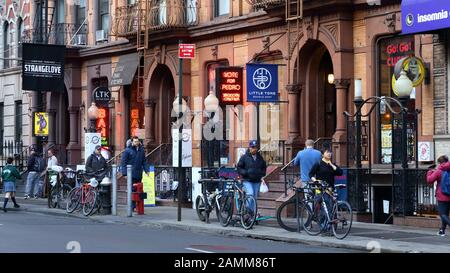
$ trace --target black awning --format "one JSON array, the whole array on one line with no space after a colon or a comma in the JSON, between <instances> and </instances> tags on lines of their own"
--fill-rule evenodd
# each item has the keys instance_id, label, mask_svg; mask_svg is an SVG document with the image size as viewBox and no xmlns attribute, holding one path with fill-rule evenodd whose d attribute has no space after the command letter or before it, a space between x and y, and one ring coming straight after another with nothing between
<instances>
[{"instance_id":1,"label":"black awning","mask_svg":"<svg viewBox=\"0 0 450 273\"><path fill-rule=\"evenodd\" d=\"M121 56L120 55L119 61L115 69L111 79L110 86L118 86L129 85L132 83L138 64L138 53L133 53Z\"/></svg>"}]
</instances>

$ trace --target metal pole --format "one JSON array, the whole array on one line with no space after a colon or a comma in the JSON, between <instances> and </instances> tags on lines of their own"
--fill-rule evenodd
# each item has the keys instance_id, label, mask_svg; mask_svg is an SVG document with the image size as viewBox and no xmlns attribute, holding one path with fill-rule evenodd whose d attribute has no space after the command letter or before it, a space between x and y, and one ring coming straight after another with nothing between
<instances>
[{"instance_id":1,"label":"metal pole","mask_svg":"<svg viewBox=\"0 0 450 273\"><path fill-rule=\"evenodd\" d=\"M402 178L402 185L401 183L402 188L401 193L402 191L403 215L404 216L406 216L406 192L407 178L408 160L408 156L407 129L407 123L408 101L409 97L403 97L398 99L402 102L401 103L403 108L402 111L402 145L402 169L403 173Z\"/></svg>"},{"instance_id":2,"label":"metal pole","mask_svg":"<svg viewBox=\"0 0 450 273\"><path fill-rule=\"evenodd\" d=\"M183 194L183 190L182 171L182 127L181 123L182 107L182 93L183 95L182 86L182 76L183 66L182 68L183 59L179 57L179 90L178 95L179 111L180 127L179 125L178 147L178 206L177 221L181 221L181 205ZM181 39L180 41L180 45L182 43Z\"/></svg>"},{"instance_id":3,"label":"metal pole","mask_svg":"<svg viewBox=\"0 0 450 273\"><path fill-rule=\"evenodd\" d=\"M357 196L356 205L356 210L359 211L361 210L360 202L360 198L364 196L360 196L360 183L361 179L360 175L362 166L361 161L361 144L362 146L361 139L361 110L360 108L363 102L362 98L355 98L354 103L357 109L356 110L356 164L356 198Z\"/></svg>"},{"instance_id":4,"label":"metal pole","mask_svg":"<svg viewBox=\"0 0 450 273\"><path fill-rule=\"evenodd\" d=\"M127 165L127 215L128 217L132 217L132 199L131 201L132 193L132 165Z\"/></svg>"},{"instance_id":5,"label":"metal pole","mask_svg":"<svg viewBox=\"0 0 450 273\"><path fill-rule=\"evenodd\" d=\"M112 207L112 215L117 216L117 174L117 165L113 163L112 168Z\"/></svg>"}]
</instances>

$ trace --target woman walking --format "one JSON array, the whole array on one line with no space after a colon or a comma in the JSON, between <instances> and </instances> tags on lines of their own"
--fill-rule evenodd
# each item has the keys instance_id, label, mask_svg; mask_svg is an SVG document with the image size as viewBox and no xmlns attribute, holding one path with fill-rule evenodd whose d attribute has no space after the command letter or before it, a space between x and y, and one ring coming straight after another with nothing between
<instances>
[{"instance_id":1,"label":"woman walking","mask_svg":"<svg viewBox=\"0 0 450 273\"><path fill-rule=\"evenodd\" d=\"M436 198L438 202L438 209L441 220L441 226L437 234L439 236L445 236L446 225L450 225L449 213L450 209L450 196L443 193L441 187L443 172L450 171L450 164L449 160L447 156L443 155L437 159L439 165L435 170L433 165L427 173L427 182L431 187L437 181L436 190Z\"/></svg>"},{"instance_id":2,"label":"woman walking","mask_svg":"<svg viewBox=\"0 0 450 273\"><path fill-rule=\"evenodd\" d=\"M12 201L13 201L15 209L20 207L16 202L15 196L16 190L16 179L21 179L20 173L18 171L16 167L12 165L13 161L13 157L8 157L7 160L7 164L3 169L2 174L3 184L4 186L3 191L6 193L5 196L4 202L3 209L4 212L8 212L7 211L6 207L10 197Z\"/></svg>"}]
</instances>

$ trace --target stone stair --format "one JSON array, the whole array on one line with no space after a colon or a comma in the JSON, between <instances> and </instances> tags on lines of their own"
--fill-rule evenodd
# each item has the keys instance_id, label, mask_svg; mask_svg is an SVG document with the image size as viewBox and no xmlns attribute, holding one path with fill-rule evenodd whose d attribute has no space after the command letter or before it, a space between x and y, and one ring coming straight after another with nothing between
<instances>
[{"instance_id":1,"label":"stone stair","mask_svg":"<svg viewBox=\"0 0 450 273\"><path fill-rule=\"evenodd\" d=\"M271 166L272 170L269 169L269 174L265 180L269 189L268 193L260 193L258 199L258 211L261 216L271 216L275 217L276 215L277 204L276 200L282 195L284 195L284 174L280 171L282 167L280 166Z\"/></svg>"}]
</instances>

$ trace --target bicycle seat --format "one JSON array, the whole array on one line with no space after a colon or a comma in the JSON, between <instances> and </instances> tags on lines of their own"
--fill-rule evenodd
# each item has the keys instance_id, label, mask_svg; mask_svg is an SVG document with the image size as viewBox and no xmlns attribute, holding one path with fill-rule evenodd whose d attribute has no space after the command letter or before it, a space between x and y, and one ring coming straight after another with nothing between
<instances>
[{"instance_id":1,"label":"bicycle seat","mask_svg":"<svg viewBox=\"0 0 450 273\"><path fill-rule=\"evenodd\" d=\"M343 189L347 187L347 185L345 184L335 184L335 188L338 189Z\"/></svg>"}]
</instances>

